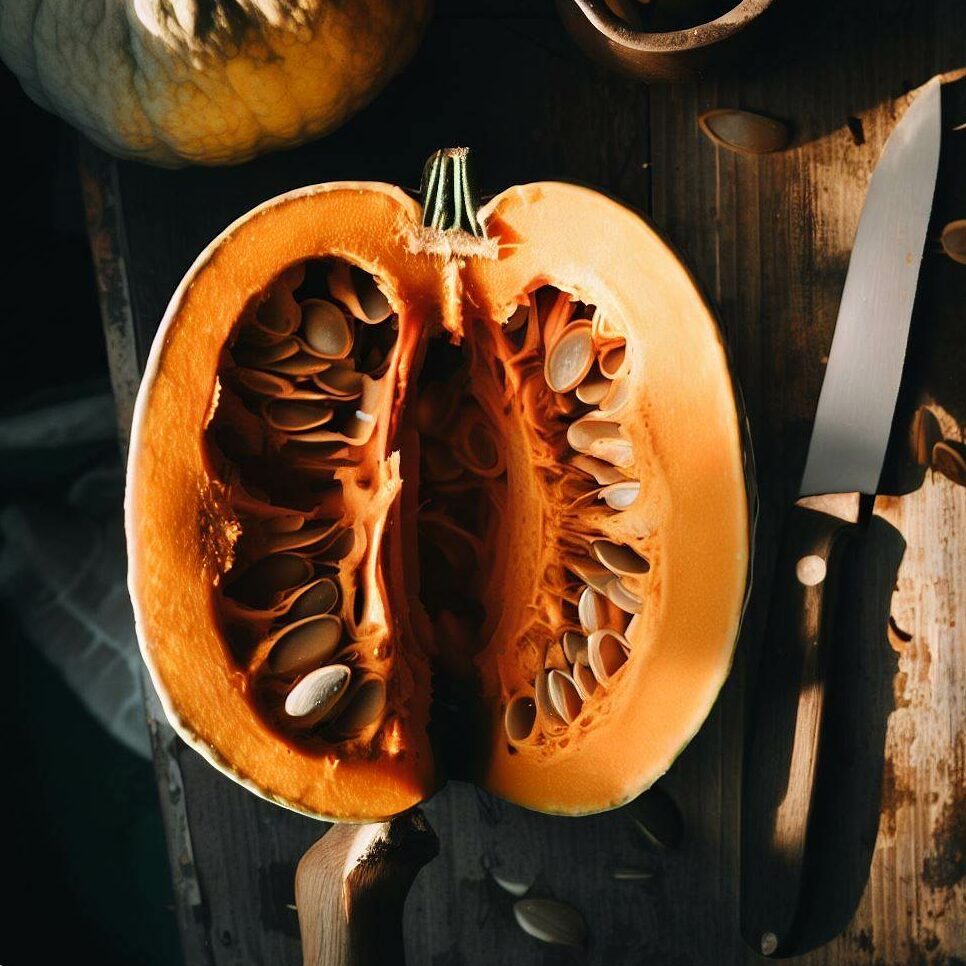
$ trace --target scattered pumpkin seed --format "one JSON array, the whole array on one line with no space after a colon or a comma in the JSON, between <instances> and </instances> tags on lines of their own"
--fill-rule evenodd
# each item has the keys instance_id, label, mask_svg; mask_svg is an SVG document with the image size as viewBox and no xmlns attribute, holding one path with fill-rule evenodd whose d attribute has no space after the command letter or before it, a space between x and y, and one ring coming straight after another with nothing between
<instances>
[{"instance_id":1,"label":"scattered pumpkin seed","mask_svg":"<svg viewBox=\"0 0 966 966\"><path fill-rule=\"evenodd\" d=\"M786 147L790 139L790 129L783 123L773 118L741 110L722 108L702 113L698 119L699 129L715 144L726 149L745 155L758 155L780 151Z\"/></svg>"},{"instance_id":2,"label":"scattered pumpkin seed","mask_svg":"<svg viewBox=\"0 0 966 966\"><path fill-rule=\"evenodd\" d=\"M515 918L520 928L529 935L543 942L562 945L578 946L582 944L586 936L586 923L580 912L570 905L556 900L544 899L520 899L514 905L513 909Z\"/></svg>"},{"instance_id":3,"label":"scattered pumpkin seed","mask_svg":"<svg viewBox=\"0 0 966 966\"><path fill-rule=\"evenodd\" d=\"M935 443L932 453L932 468L960 486L966 486L966 446L955 441L946 440Z\"/></svg>"},{"instance_id":4,"label":"scattered pumpkin seed","mask_svg":"<svg viewBox=\"0 0 966 966\"><path fill-rule=\"evenodd\" d=\"M611 873L613 879L617 881L644 881L653 879L655 875L654 871L646 869L630 867L619 867L613 869Z\"/></svg>"},{"instance_id":5,"label":"scattered pumpkin seed","mask_svg":"<svg viewBox=\"0 0 966 966\"><path fill-rule=\"evenodd\" d=\"M953 260L961 264L966 264L966 219L960 219L948 223L944 228L941 235L941 243L944 251Z\"/></svg>"},{"instance_id":6,"label":"scattered pumpkin seed","mask_svg":"<svg viewBox=\"0 0 966 966\"><path fill-rule=\"evenodd\" d=\"M508 893L518 898L525 896L533 884L533 879L523 881L501 875L493 870L490 870L491 877L498 886Z\"/></svg>"}]
</instances>

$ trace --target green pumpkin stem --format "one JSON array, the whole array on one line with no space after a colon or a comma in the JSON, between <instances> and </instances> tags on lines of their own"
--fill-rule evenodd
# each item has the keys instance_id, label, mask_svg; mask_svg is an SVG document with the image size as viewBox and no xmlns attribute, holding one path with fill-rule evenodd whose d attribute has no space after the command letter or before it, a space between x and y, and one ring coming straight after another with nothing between
<instances>
[{"instance_id":1,"label":"green pumpkin stem","mask_svg":"<svg viewBox=\"0 0 966 966\"><path fill-rule=\"evenodd\" d=\"M444 232L466 232L478 237L485 237L477 217L478 195L468 148L449 148L436 151L427 161L423 171L421 191L423 202L423 225Z\"/></svg>"}]
</instances>

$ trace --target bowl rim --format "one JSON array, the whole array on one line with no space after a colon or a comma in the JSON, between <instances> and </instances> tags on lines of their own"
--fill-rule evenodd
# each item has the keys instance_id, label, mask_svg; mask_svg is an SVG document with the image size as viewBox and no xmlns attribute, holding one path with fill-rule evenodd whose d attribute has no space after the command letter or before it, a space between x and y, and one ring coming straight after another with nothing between
<instances>
[{"instance_id":1,"label":"bowl rim","mask_svg":"<svg viewBox=\"0 0 966 966\"><path fill-rule=\"evenodd\" d=\"M673 31L652 32L636 30L612 12L604 0L568 0L572 5L582 13L593 28L609 39L625 48L646 53L669 54L708 47L732 37L761 15L773 4L774 0L740 0L715 19Z\"/></svg>"}]
</instances>

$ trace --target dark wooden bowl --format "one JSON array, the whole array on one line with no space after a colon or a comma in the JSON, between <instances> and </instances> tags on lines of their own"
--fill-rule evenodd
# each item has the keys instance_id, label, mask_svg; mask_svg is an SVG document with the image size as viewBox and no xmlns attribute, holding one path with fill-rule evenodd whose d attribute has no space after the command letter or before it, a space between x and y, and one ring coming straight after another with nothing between
<instances>
[{"instance_id":1,"label":"dark wooden bowl","mask_svg":"<svg viewBox=\"0 0 966 966\"><path fill-rule=\"evenodd\" d=\"M687 28L665 32L648 32L637 30L613 13L603 0L557 0L557 7L563 23L579 45L594 59L626 75L651 82L663 82L687 79L708 72L733 57L754 40L760 29L763 16L774 4L776 0L743 0L714 20Z\"/></svg>"}]
</instances>

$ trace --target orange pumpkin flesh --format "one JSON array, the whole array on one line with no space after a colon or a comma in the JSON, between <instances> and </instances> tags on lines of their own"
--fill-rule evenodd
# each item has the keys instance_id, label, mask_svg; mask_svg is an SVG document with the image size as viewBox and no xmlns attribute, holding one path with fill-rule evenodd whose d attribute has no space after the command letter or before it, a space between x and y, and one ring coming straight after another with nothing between
<instances>
[{"instance_id":1,"label":"orange pumpkin flesh","mask_svg":"<svg viewBox=\"0 0 966 966\"><path fill-rule=\"evenodd\" d=\"M174 296L152 351L135 415L127 493L130 581L142 650L169 717L184 737L223 771L265 797L312 815L350 821L390 816L430 796L447 776L475 781L502 797L542 811L579 814L618 806L661 775L703 721L728 670L743 607L749 562L749 519L743 441L734 390L713 316L681 263L646 221L594 191L551 182L509 189L478 212L487 237L423 227L421 207L399 189L382 184L340 183L301 189L266 203L230 227L198 260ZM367 323L352 298L381 300L389 318ZM619 481L603 489L590 472ZM449 154L459 176L464 157Z\"/></svg>"}]
</instances>

